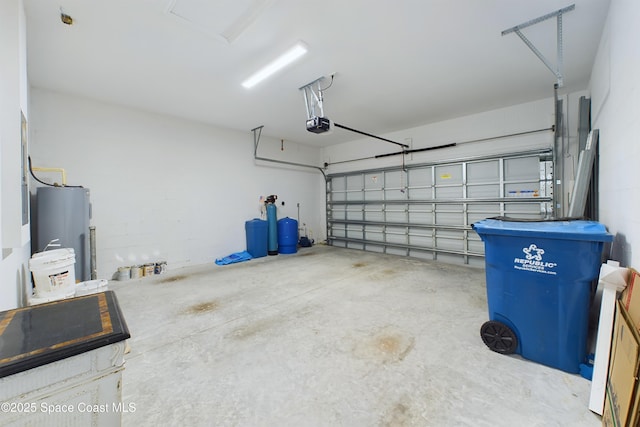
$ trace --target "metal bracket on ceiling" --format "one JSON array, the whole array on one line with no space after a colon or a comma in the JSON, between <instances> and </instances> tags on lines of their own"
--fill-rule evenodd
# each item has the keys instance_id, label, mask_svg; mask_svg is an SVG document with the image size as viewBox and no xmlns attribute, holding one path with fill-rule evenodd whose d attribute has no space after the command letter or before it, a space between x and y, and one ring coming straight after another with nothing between
<instances>
[{"instance_id":1,"label":"metal bracket on ceiling","mask_svg":"<svg viewBox=\"0 0 640 427\"><path fill-rule=\"evenodd\" d=\"M324 117L323 104L323 90L320 82L326 78L323 76L299 88L303 93L307 115L307 119L310 119L314 117ZM317 85L317 89L314 89L314 85Z\"/></svg>"},{"instance_id":2,"label":"metal bracket on ceiling","mask_svg":"<svg viewBox=\"0 0 640 427\"><path fill-rule=\"evenodd\" d=\"M563 50L562 27L562 14L575 9L575 4L556 11L531 20L503 31L502 32L502 36L514 32L518 35L521 39L544 64L557 78L557 83L559 87L563 87ZM532 43L521 31L522 29L552 18L557 17L557 64L556 68Z\"/></svg>"},{"instance_id":3,"label":"metal bracket on ceiling","mask_svg":"<svg viewBox=\"0 0 640 427\"><path fill-rule=\"evenodd\" d=\"M252 134L253 132L254 144L254 157L258 156L257 155L258 146L263 128L264 128L264 124L255 128L251 129Z\"/></svg>"}]
</instances>

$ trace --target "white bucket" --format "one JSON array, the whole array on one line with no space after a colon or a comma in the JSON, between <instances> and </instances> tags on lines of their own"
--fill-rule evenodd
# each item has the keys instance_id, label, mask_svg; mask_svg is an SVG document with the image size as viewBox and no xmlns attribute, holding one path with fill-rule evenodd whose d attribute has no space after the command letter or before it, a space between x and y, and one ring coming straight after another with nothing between
<instances>
[{"instance_id":1,"label":"white bucket","mask_svg":"<svg viewBox=\"0 0 640 427\"><path fill-rule=\"evenodd\" d=\"M131 267L127 266L123 267L118 267L117 275L116 276L116 280L121 281L128 280L131 276Z\"/></svg>"},{"instance_id":2,"label":"white bucket","mask_svg":"<svg viewBox=\"0 0 640 427\"><path fill-rule=\"evenodd\" d=\"M73 248L64 248L34 254L29 261L29 268L33 275L35 288L34 296L45 298L68 294L75 291L75 254Z\"/></svg>"},{"instance_id":3,"label":"white bucket","mask_svg":"<svg viewBox=\"0 0 640 427\"><path fill-rule=\"evenodd\" d=\"M104 279L100 279L98 280L93 280L77 283L75 291L75 296L81 296L93 294L101 292L108 290L108 281Z\"/></svg>"},{"instance_id":4,"label":"white bucket","mask_svg":"<svg viewBox=\"0 0 640 427\"><path fill-rule=\"evenodd\" d=\"M143 268L140 266L131 266L130 271L130 275L131 279L134 279L142 277L143 273Z\"/></svg>"}]
</instances>

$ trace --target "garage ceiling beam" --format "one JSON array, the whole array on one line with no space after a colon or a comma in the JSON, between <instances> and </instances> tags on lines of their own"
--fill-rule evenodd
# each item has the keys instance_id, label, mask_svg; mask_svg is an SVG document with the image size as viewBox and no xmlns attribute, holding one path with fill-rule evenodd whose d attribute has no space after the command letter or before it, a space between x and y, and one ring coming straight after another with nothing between
<instances>
[{"instance_id":1,"label":"garage ceiling beam","mask_svg":"<svg viewBox=\"0 0 640 427\"><path fill-rule=\"evenodd\" d=\"M563 72L563 50L562 27L562 14L575 9L575 4L572 5L556 11L531 20L503 31L502 32L502 36L515 32L520 38L556 77L558 86L562 88L564 79ZM533 44L520 30L552 18L557 17L557 66L554 66Z\"/></svg>"}]
</instances>

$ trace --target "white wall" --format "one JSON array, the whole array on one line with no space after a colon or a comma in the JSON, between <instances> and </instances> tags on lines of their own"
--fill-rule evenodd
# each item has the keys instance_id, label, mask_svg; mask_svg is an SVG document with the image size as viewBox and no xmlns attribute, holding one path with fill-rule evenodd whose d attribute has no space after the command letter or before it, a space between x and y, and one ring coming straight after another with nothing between
<instances>
[{"instance_id":1,"label":"white wall","mask_svg":"<svg viewBox=\"0 0 640 427\"><path fill-rule=\"evenodd\" d=\"M314 230L320 231L325 200L317 196L324 187L324 181L319 171L254 161L253 134L215 128L204 124L135 110L44 90L32 89L31 96L31 155L34 166L66 168L69 185L81 185L90 189L93 215L91 223L96 227L98 278L111 278L118 267L166 259L169 269L193 264L212 263L216 259L245 249L245 221L260 216L259 196L278 195L278 218L299 216L296 204L300 202L300 218ZM263 136L258 147L260 156L307 164L320 164L320 150L284 141L284 152L280 142ZM40 177L51 182L61 180L56 175L36 173Z\"/></svg>"},{"instance_id":2,"label":"white wall","mask_svg":"<svg viewBox=\"0 0 640 427\"><path fill-rule=\"evenodd\" d=\"M22 0L3 0L0 4L0 185L2 193L0 199L0 241L2 249L2 259L0 263L0 310L15 308L24 304L26 297L26 288L30 282L27 263L30 255L30 236L28 224L22 225L22 188L21 111L29 119L26 65L26 24Z\"/></svg>"},{"instance_id":3,"label":"white wall","mask_svg":"<svg viewBox=\"0 0 640 427\"><path fill-rule=\"evenodd\" d=\"M600 129L600 220L608 226L610 231L616 235L612 251L612 258L621 261L623 265L640 268L640 218L637 214L640 210L640 168L638 162L640 151L640 50L638 22L640 22L640 3L636 0L612 0L591 77L592 109L592 127Z\"/></svg>"}]
</instances>

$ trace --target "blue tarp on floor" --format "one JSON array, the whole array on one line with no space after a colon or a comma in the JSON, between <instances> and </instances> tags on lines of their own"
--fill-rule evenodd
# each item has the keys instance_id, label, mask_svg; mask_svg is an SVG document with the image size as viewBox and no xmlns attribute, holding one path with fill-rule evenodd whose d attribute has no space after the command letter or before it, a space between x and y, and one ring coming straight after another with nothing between
<instances>
[{"instance_id":1,"label":"blue tarp on floor","mask_svg":"<svg viewBox=\"0 0 640 427\"><path fill-rule=\"evenodd\" d=\"M237 252L220 259L215 259L215 264L220 265L224 265L241 262L246 261L252 259L252 256L246 250L241 252Z\"/></svg>"}]
</instances>

